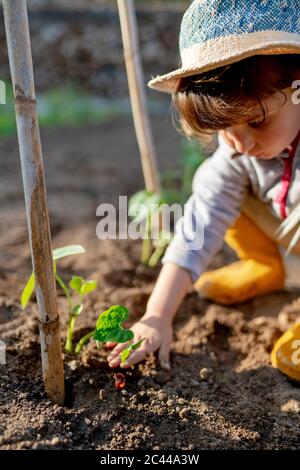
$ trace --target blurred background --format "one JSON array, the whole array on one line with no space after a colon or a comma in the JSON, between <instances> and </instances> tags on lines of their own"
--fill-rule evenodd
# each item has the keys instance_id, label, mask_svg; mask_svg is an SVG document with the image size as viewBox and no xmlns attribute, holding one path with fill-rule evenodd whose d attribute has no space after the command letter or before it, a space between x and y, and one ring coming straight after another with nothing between
<instances>
[{"instance_id":1,"label":"blurred background","mask_svg":"<svg viewBox=\"0 0 300 470\"><path fill-rule=\"evenodd\" d=\"M138 190L144 188L144 182L132 117L118 12L116 0L27 0L32 53L41 137L46 177L51 229L54 236L64 230L88 225L94 238L97 221L96 209L99 204L110 202L117 206L119 195L131 195ZM180 63L178 40L181 18L189 2L181 0L165 1L136 0L136 10L140 48L148 106L161 179L170 201L183 203L191 192L192 175L203 158L199 147L185 140L175 128L171 118L171 95L148 89L146 85L152 76L165 73L178 67ZM0 219L0 261L4 270L21 269L24 258L29 261L29 252L14 108L2 9L0 9L0 30L1 47L0 64L0 79L5 81L7 91L6 104L0 106L0 150L1 154L0 193L1 214ZM19 257L12 256L17 248Z\"/></svg>"},{"instance_id":2,"label":"blurred background","mask_svg":"<svg viewBox=\"0 0 300 470\"><path fill-rule=\"evenodd\" d=\"M96 120L106 114L129 112L128 89L123 54L119 20L116 0L105 1L101 0L27 0L36 89L39 94L39 111L41 124L64 123L79 120ZM153 76L175 68L179 65L178 38L181 17L187 2L176 0L170 2L137 0L136 5L139 34L140 47L146 83ZM9 86L10 76L2 11L0 34L2 47L0 59L0 76ZM147 89L151 110L158 112L166 108L170 99L164 95ZM3 118L3 112L10 111L2 108L1 132L9 132L12 124L7 118ZM58 105L63 102L63 107Z\"/></svg>"}]
</instances>

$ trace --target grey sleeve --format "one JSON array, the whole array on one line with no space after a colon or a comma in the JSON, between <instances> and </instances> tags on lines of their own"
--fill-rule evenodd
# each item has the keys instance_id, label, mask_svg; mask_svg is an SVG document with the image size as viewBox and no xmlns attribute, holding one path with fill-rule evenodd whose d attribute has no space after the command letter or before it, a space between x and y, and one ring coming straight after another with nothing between
<instances>
[{"instance_id":1,"label":"grey sleeve","mask_svg":"<svg viewBox=\"0 0 300 470\"><path fill-rule=\"evenodd\" d=\"M222 246L226 230L232 225L238 216L249 185L249 175L244 160L244 156L240 156L235 159L230 158L237 153L227 145L219 135L219 146L212 156L205 161L197 170L193 179L193 191L184 208L184 214L177 222L175 228L175 234L162 259L162 263L173 263L189 271L193 282L204 272L214 256Z\"/></svg>"}]
</instances>

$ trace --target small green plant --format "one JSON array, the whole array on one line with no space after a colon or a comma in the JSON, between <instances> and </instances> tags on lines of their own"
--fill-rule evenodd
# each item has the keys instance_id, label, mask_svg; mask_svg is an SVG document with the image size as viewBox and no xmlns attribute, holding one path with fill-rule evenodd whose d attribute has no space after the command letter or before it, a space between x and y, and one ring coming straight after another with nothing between
<instances>
[{"instance_id":1,"label":"small green plant","mask_svg":"<svg viewBox=\"0 0 300 470\"><path fill-rule=\"evenodd\" d=\"M71 354L73 351L73 336L75 323L78 316L82 313L84 306L84 297L96 289L97 285L96 281L92 280L86 280L79 276L73 276L69 284L69 289L57 273L56 262L57 260L65 257L77 254L85 253L85 249L79 245L70 245L53 250L54 269L55 279L62 289L68 301L68 306L69 320L68 325L67 338L65 346L65 350ZM34 276L32 273L22 292L21 301L22 308L25 309L33 293L35 285ZM71 292L72 291L79 297L79 301L75 303Z\"/></svg>"},{"instance_id":2,"label":"small green plant","mask_svg":"<svg viewBox=\"0 0 300 470\"><path fill-rule=\"evenodd\" d=\"M145 221L145 235L143 239L141 261L145 265L155 267L159 260L162 256L171 238L171 234L162 229L162 213L161 208L163 204L167 204L167 199L162 194L146 191L148 190L141 190L134 194L129 201L129 216L131 216L136 224ZM152 241L151 236L152 228L154 223L159 224L159 238ZM153 248L155 249L153 254Z\"/></svg>"},{"instance_id":3,"label":"small green plant","mask_svg":"<svg viewBox=\"0 0 300 470\"><path fill-rule=\"evenodd\" d=\"M134 344L132 342L134 335L131 330L123 328L122 323L128 319L128 311L125 307L118 305L114 305L99 315L96 324L95 329L83 336L77 344L74 353L79 354L82 348L91 338L95 339L99 348L99 343L114 342L122 343L129 342L128 346L120 353L121 362L125 362L132 352L139 347L143 339ZM68 287L57 273L56 260L69 256L86 252L84 248L80 245L70 245L53 250L53 262L55 278L62 289L67 299L68 303L69 320L68 325L67 338L65 346L65 350L71 354L73 351L73 340L74 328L77 317L81 314L84 308L84 297L96 289L97 285L96 281L92 280L86 280L82 277L76 275L72 277ZM34 275L32 272L21 294L21 304L23 309L25 309L35 289L35 284ZM79 300L75 303L72 294L72 290Z\"/></svg>"},{"instance_id":4,"label":"small green plant","mask_svg":"<svg viewBox=\"0 0 300 470\"><path fill-rule=\"evenodd\" d=\"M173 235L162 227L162 206L166 204L170 205L175 203L184 205L192 191L192 181L196 170L206 159L205 153L202 147L198 141L183 139L181 143L182 157L181 168L177 170L170 170L163 174L163 188L160 193L150 192L146 190L139 191L130 198L128 214L136 224L145 222L145 233L142 246L141 262L150 267L155 267L163 255ZM159 223L159 234L157 239L151 239L151 232L154 223Z\"/></svg>"},{"instance_id":5,"label":"small green plant","mask_svg":"<svg viewBox=\"0 0 300 470\"><path fill-rule=\"evenodd\" d=\"M75 323L78 316L82 313L84 306L83 301L84 297L97 288L97 284L95 280L85 280L79 276L73 276L69 283L69 287L79 296L79 302L74 305L70 291L59 276L56 273L56 279L59 284L62 288L66 296L68 301L69 313L69 321L68 325L67 338L65 346L65 350L70 353L74 352L73 351L73 336Z\"/></svg>"},{"instance_id":6,"label":"small green plant","mask_svg":"<svg viewBox=\"0 0 300 470\"><path fill-rule=\"evenodd\" d=\"M121 359L121 362L125 362L128 357L130 356L131 352L139 347L143 340L143 338L134 344L132 342L134 335L131 330L123 328L122 323L128 319L128 311L124 306L118 305L114 305L100 314L97 319L95 329L83 336L77 344L75 351L78 355L81 352L82 348L90 339L94 339L97 343L97 347L99 347L99 343L113 342L122 343L129 342L129 345L124 349L120 355Z\"/></svg>"}]
</instances>

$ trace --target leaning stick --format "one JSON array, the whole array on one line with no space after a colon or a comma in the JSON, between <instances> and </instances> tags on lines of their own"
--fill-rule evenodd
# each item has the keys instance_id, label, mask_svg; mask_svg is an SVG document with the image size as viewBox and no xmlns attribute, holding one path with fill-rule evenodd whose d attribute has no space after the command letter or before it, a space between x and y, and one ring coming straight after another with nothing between
<instances>
[{"instance_id":1,"label":"leaning stick","mask_svg":"<svg viewBox=\"0 0 300 470\"><path fill-rule=\"evenodd\" d=\"M139 49L136 18L134 4L134 0L118 0L119 16L120 20L124 54L126 68L132 109L134 124L139 147L142 166L146 189L152 192L159 192L160 188L157 167L157 160L154 147L146 101L143 74Z\"/></svg>"},{"instance_id":2,"label":"leaning stick","mask_svg":"<svg viewBox=\"0 0 300 470\"><path fill-rule=\"evenodd\" d=\"M59 322L59 318L57 310L56 290L53 267L49 221L46 196L44 168L37 115L32 61L27 12L26 0L3 0L4 17L11 73L14 92L16 117L20 156L22 172L28 229L36 292L39 311L39 320L43 373L46 391L50 399L61 405L64 403L64 379Z\"/></svg>"}]
</instances>

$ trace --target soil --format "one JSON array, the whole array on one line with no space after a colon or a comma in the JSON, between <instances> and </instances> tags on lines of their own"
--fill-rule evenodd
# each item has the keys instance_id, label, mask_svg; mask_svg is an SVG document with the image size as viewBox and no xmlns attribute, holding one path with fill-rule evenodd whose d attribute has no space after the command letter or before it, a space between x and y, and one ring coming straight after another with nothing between
<instances>
[{"instance_id":1,"label":"soil","mask_svg":"<svg viewBox=\"0 0 300 470\"><path fill-rule=\"evenodd\" d=\"M131 370L111 370L106 362L107 350L103 347L98 350L93 342L84 348L80 358L64 355L67 396L66 407L56 406L45 397L42 381L37 308L34 298L24 312L20 307L20 294L31 269L16 137L1 139L0 206L0 339L6 343L7 365L0 365L0 449L230 449L295 449L300 447L300 388L270 366L270 352L276 338L300 316L299 292L280 292L230 307L224 307L202 299L192 290L183 302L174 320L174 336L171 348L171 372L160 371L156 354L151 354ZM131 194L143 185L132 121L126 118L119 118L107 123L73 128L41 130L46 171L53 246L80 243L86 248L87 254L59 261L59 271L66 282L73 273L98 281L98 289L87 299L85 311L78 320L75 335L77 339L92 329L98 314L112 304L124 304L130 311L128 327L142 315L160 268L152 270L139 264L140 241L112 240L98 241L95 232L97 221L94 211L100 202L116 202L119 194ZM173 168L179 161L179 137L166 119L156 117L153 127L162 169ZM58 305L61 319L62 343L65 339L67 303L58 289ZM212 268L235 259L231 251L224 246L213 261ZM126 377L126 388L117 392L114 383L114 372L123 372Z\"/></svg>"}]
</instances>

